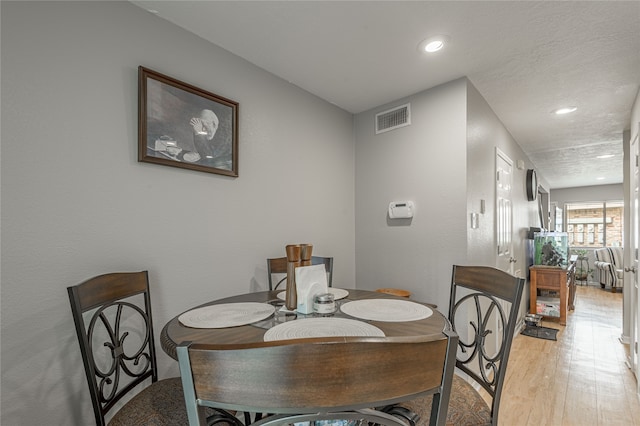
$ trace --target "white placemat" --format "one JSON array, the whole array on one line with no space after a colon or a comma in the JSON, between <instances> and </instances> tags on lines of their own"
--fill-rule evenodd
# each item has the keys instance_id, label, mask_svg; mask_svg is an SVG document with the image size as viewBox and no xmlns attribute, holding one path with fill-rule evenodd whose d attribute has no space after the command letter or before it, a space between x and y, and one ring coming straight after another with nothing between
<instances>
[{"instance_id":1,"label":"white placemat","mask_svg":"<svg viewBox=\"0 0 640 426\"><path fill-rule=\"evenodd\" d=\"M385 337L384 332L378 328L368 323L350 319L329 317L331 318L316 318L300 319L283 323L275 326L268 330L264 336L264 341L269 341L295 339L322 337Z\"/></svg>"},{"instance_id":2,"label":"white placemat","mask_svg":"<svg viewBox=\"0 0 640 426\"><path fill-rule=\"evenodd\" d=\"M338 288L328 287L328 292L333 294L336 301L337 300L342 299L348 296L349 294L348 290ZM286 291L283 291L279 293L278 292L277 297L282 300L286 300Z\"/></svg>"},{"instance_id":3,"label":"white placemat","mask_svg":"<svg viewBox=\"0 0 640 426\"><path fill-rule=\"evenodd\" d=\"M353 317L368 320L391 322L401 322L421 320L429 317L434 313L431 309L423 305L410 301L387 299L367 299L344 303L340 308L342 312Z\"/></svg>"},{"instance_id":4,"label":"white placemat","mask_svg":"<svg viewBox=\"0 0 640 426\"><path fill-rule=\"evenodd\" d=\"M179 322L188 327L197 328L222 328L239 326L248 324L262 320L267 318L275 312L275 307L269 304L253 302L245 302L241 303L233 303L212 305L199 308L188 311L179 316Z\"/></svg>"}]
</instances>

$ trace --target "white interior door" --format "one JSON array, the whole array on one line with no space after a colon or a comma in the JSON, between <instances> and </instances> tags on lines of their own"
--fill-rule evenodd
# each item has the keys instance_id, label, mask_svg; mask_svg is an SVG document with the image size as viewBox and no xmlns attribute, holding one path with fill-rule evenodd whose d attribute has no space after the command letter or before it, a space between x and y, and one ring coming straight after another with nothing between
<instances>
[{"instance_id":1,"label":"white interior door","mask_svg":"<svg viewBox=\"0 0 640 426\"><path fill-rule=\"evenodd\" d=\"M630 246L628 249L630 254L631 264L625 268L624 283L628 282L632 285L625 285L625 289L631 289L630 328L630 340L629 361L630 367L635 373L637 378L640 377L640 367L638 364L638 330L640 330L640 318L638 311L640 304L640 293L638 290L638 249L640 242L639 217L640 173L639 169L640 153L640 144L638 132L631 141L630 152L630 202L631 206L630 219ZM640 394L640 381L636 381L639 383L637 393Z\"/></svg>"},{"instance_id":2,"label":"white interior door","mask_svg":"<svg viewBox=\"0 0 640 426\"><path fill-rule=\"evenodd\" d=\"M495 224L496 234L495 238L496 244L496 268L500 269L514 275L513 240L512 200L513 162L505 153L496 148L496 211ZM495 348L495 353L501 349L500 345L498 341L503 332L503 325L496 317L494 325L496 333L487 335L485 343L486 348ZM508 312L509 306L505 301L501 303L503 311Z\"/></svg>"},{"instance_id":3,"label":"white interior door","mask_svg":"<svg viewBox=\"0 0 640 426\"><path fill-rule=\"evenodd\" d=\"M496 267L509 273L514 274L513 240L512 199L513 162L508 156L498 149L496 149L496 238Z\"/></svg>"}]
</instances>

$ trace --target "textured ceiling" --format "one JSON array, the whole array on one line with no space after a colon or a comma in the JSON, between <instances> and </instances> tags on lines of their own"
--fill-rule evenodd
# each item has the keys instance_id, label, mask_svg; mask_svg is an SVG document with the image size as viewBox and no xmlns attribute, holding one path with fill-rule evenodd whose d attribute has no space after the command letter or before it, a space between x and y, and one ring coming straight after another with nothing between
<instances>
[{"instance_id":1,"label":"textured ceiling","mask_svg":"<svg viewBox=\"0 0 640 426\"><path fill-rule=\"evenodd\" d=\"M640 1L469 1L155 1L131 1L159 16L352 113L368 110L466 75L484 97L531 160L539 174L549 183L549 189L623 182L622 131L629 128L630 112L640 84ZM442 33L451 37L447 49L429 57L418 52L417 46L423 39ZM550 111L568 105L578 106L576 113L557 117ZM615 157L603 160L594 157L605 153Z\"/></svg>"}]
</instances>

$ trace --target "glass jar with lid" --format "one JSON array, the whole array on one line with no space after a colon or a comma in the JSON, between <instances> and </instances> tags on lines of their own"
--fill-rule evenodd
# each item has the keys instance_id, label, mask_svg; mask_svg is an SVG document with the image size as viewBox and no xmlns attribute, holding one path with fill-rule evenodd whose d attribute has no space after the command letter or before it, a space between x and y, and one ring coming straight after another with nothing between
<instances>
[{"instance_id":1,"label":"glass jar with lid","mask_svg":"<svg viewBox=\"0 0 640 426\"><path fill-rule=\"evenodd\" d=\"M335 313L336 309L335 296L331 293L322 293L314 296L313 309L313 313L320 315L327 315Z\"/></svg>"}]
</instances>

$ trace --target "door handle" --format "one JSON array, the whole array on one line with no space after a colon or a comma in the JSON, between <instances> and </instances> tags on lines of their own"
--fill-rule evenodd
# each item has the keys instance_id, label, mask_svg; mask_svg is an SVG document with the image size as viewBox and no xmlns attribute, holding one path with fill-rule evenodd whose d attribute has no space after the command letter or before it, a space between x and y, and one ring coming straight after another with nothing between
<instances>
[{"instance_id":1,"label":"door handle","mask_svg":"<svg viewBox=\"0 0 640 426\"><path fill-rule=\"evenodd\" d=\"M636 267L625 267L624 270L626 272L630 272L635 274L637 271Z\"/></svg>"},{"instance_id":2,"label":"door handle","mask_svg":"<svg viewBox=\"0 0 640 426\"><path fill-rule=\"evenodd\" d=\"M510 256L509 262L512 263L516 263L517 261L515 258L511 257Z\"/></svg>"}]
</instances>

